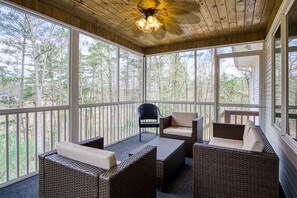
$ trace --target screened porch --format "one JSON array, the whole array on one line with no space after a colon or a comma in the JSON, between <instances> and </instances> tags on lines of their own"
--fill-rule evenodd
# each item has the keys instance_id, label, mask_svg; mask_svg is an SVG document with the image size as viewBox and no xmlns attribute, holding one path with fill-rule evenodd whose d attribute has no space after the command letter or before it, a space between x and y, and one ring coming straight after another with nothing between
<instances>
[{"instance_id":1,"label":"screened porch","mask_svg":"<svg viewBox=\"0 0 297 198\"><path fill-rule=\"evenodd\" d=\"M213 123L245 124L249 119L263 130L280 159L279 181L285 192L279 196L294 197L297 193L295 189L297 179L297 130L296 47L295 12L296 2L275 0L270 7L268 0L263 2L257 1L244 1L245 10L240 12L242 1L232 3L224 1L196 2L199 6L199 26L202 32L187 19L193 27L183 26L185 34L177 36L168 29L163 40L156 41L149 35L136 35L128 28L123 35L115 30L126 25L126 19L117 26L98 25L94 14L86 14L82 9L89 9L90 13L96 13L92 8L92 0L84 4L78 1L0 1L0 168L0 191L29 180L36 182L39 168L38 155L56 149L57 142L63 141L78 142L98 136L104 137L104 148L110 149L127 156L121 152L121 148L134 148L155 138L155 129L147 129L143 131L144 141L140 143L137 138L139 132L137 108L143 103L152 103L159 107L161 116L169 115L173 112L194 112L203 117L203 142L209 142L213 137ZM107 21L117 21L116 17L129 16L125 12L109 16L110 12L119 9L115 3L103 13ZM238 9L236 25L231 21L224 23L225 18L218 15L225 13L230 17L235 13L225 12L233 7ZM184 180L179 173L172 184L184 193L192 186L179 186L175 182ZM240 13L244 12L246 26L240 24ZM263 13L249 12L249 8L263 9ZM191 172L185 167L181 170L191 178ZM192 158L186 158L186 165L191 166ZM207 19L213 19L213 25L209 25ZM158 191L157 197L167 196ZM255 15L250 23L248 19L250 15ZM84 13L81 17L77 15L78 10ZM175 196L179 197L179 192L174 192ZM218 16L211 14L216 11ZM226 10L221 9L226 4ZM100 10L104 9L100 3Z\"/></svg>"}]
</instances>

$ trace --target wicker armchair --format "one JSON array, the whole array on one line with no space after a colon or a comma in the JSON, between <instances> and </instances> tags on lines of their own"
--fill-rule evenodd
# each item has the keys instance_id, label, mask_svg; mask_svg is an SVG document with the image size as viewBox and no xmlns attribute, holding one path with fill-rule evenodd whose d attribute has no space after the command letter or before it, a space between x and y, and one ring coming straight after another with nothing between
<instances>
[{"instance_id":1,"label":"wicker armchair","mask_svg":"<svg viewBox=\"0 0 297 198\"><path fill-rule=\"evenodd\" d=\"M272 147L259 127L256 127L264 143L264 148L263 152L256 152L238 149L217 146L197 143L193 147L193 172L194 182L193 187L194 193L194 197L252 197L266 198L278 197L279 193L279 185L278 181L279 171L279 159ZM213 132L214 137L217 137L240 140L243 135L244 125L224 124L214 123Z\"/></svg>"},{"instance_id":2,"label":"wicker armchair","mask_svg":"<svg viewBox=\"0 0 297 198\"><path fill-rule=\"evenodd\" d=\"M83 163L59 155L54 151L49 152L39 155L39 196L42 197L87 197L114 198L129 197L133 198L140 197L156 197L156 147L152 147L148 146L109 170L106 170ZM103 138L95 138L81 143L80 144L96 148L103 148Z\"/></svg>"},{"instance_id":3,"label":"wicker armchair","mask_svg":"<svg viewBox=\"0 0 297 198\"><path fill-rule=\"evenodd\" d=\"M164 133L164 130L172 125L172 119L173 119L172 115L168 115L170 116L160 117L160 137L170 138L175 139L184 140L185 142L185 152L187 156L192 156L193 152L193 144L197 142L203 143L203 117L198 117L192 120L192 130L191 137L185 136L168 134Z\"/></svg>"}]
</instances>

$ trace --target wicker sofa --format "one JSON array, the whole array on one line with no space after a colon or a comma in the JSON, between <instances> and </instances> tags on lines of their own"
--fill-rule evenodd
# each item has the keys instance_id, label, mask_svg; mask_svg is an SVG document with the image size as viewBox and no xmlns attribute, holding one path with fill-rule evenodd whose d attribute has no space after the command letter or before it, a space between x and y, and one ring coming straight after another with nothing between
<instances>
[{"instance_id":1,"label":"wicker sofa","mask_svg":"<svg viewBox=\"0 0 297 198\"><path fill-rule=\"evenodd\" d=\"M185 151L187 156L192 156L193 152L193 144L197 142L203 143L203 117L199 116L197 116L197 113L185 112L172 112L172 115L161 117L160 118L160 137L176 139L183 140L185 141ZM180 127L182 131L177 133L179 134L171 133L166 133L165 130L172 128L173 128L174 132L178 131ZM183 130L185 129L189 129L190 131L190 136L183 135Z\"/></svg>"},{"instance_id":2,"label":"wicker sofa","mask_svg":"<svg viewBox=\"0 0 297 198\"><path fill-rule=\"evenodd\" d=\"M89 197L111 198L126 197L156 197L156 147L152 147L148 146L132 156L128 158L109 170L105 170L94 166L77 161L58 155L56 151L47 152L39 156L39 197ZM79 144L86 146L103 149L103 138L94 138L83 142Z\"/></svg>"},{"instance_id":3,"label":"wicker sofa","mask_svg":"<svg viewBox=\"0 0 297 198\"><path fill-rule=\"evenodd\" d=\"M197 143L193 145L193 172L194 184L193 182L194 197L257 197L266 198L278 197L279 193L279 185L278 181L279 171L279 159L272 147L259 127L255 127L264 143L264 148L262 152L257 152L233 148ZM226 138L237 140L242 138L244 130L244 125L224 124L214 123L213 128L213 137Z\"/></svg>"}]
</instances>

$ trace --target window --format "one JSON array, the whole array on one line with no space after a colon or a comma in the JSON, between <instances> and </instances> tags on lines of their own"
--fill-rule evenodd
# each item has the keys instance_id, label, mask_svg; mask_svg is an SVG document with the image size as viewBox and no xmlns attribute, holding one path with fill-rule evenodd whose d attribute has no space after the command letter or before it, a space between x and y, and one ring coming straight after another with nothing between
<instances>
[{"instance_id":1,"label":"window","mask_svg":"<svg viewBox=\"0 0 297 198\"><path fill-rule=\"evenodd\" d=\"M113 102L117 101L117 88L116 84L117 80L117 47L107 43L83 34L80 34L80 47L79 70L79 98L80 104L90 104L104 102Z\"/></svg>"},{"instance_id":2,"label":"window","mask_svg":"<svg viewBox=\"0 0 297 198\"><path fill-rule=\"evenodd\" d=\"M245 56L225 58L221 58L219 63L220 67L220 85L219 87L220 95L219 99L220 103L239 104L259 104L259 58L258 54L253 56Z\"/></svg>"},{"instance_id":3,"label":"window","mask_svg":"<svg viewBox=\"0 0 297 198\"><path fill-rule=\"evenodd\" d=\"M205 50L197 50L197 101L199 102L214 102L214 56L215 50L213 49L209 49Z\"/></svg>"},{"instance_id":4,"label":"window","mask_svg":"<svg viewBox=\"0 0 297 198\"><path fill-rule=\"evenodd\" d=\"M0 3L0 109L2 112L0 118L0 184L33 172L37 170L38 154L51 150L55 147L55 143L59 140L66 140L68 135L68 124L67 120L68 114L67 106L69 103L68 93L69 55L70 29L63 26L26 12ZM9 109L6 114L5 109Z\"/></svg>"},{"instance_id":5,"label":"window","mask_svg":"<svg viewBox=\"0 0 297 198\"><path fill-rule=\"evenodd\" d=\"M143 79L142 73L143 57L140 55L138 55L127 50L121 49L120 50L120 77L119 81L120 87L120 101L141 101L142 91L142 77Z\"/></svg>"},{"instance_id":6,"label":"window","mask_svg":"<svg viewBox=\"0 0 297 198\"><path fill-rule=\"evenodd\" d=\"M0 4L0 95L0 101L1 109L14 108L21 108L40 107L68 105L68 99L69 41L69 29L62 26L24 12Z\"/></svg>"},{"instance_id":7,"label":"window","mask_svg":"<svg viewBox=\"0 0 297 198\"><path fill-rule=\"evenodd\" d=\"M297 24L297 2L295 2L291 8L288 15L288 37L289 35L288 42L288 104L289 102L288 109L288 116L289 120L288 127L289 130L287 131L288 135L296 140L297 140L297 132L296 134L297 128L297 32L296 28Z\"/></svg>"},{"instance_id":8,"label":"window","mask_svg":"<svg viewBox=\"0 0 297 198\"><path fill-rule=\"evenodd\" d=\"M273 115L274 123L275 123L277 127L281 128L281 82L281 36L280 29L281 31L281 26L279 26L274 36L274 69L273 67L274 77L273 81L274 83L274 91L273 100L274 104L273 109L274 113Z\"/></svg>"},{"instance_id":9,"label":"window","mask_svg":"<svg viewBox=\"0 0 297 198\"><path fill-rule=\"evenodd\" d=\"M194 63L194 51L190 52L184 52L165 55L154 56L148 57L147 66L147 96L148 100L171 101L194 101L194 80L195 76Z\"/></svg>"}]
</instances>

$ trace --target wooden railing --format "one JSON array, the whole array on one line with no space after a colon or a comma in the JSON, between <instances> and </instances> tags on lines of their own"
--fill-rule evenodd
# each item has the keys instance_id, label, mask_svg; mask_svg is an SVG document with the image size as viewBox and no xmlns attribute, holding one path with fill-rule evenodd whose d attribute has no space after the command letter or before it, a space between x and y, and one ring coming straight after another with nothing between
<instances>
[{"instance_id":1,"label":"wooden railing","mask_svg":"<svg viewBox=\"0 0 297 198\"><path fill-rule=\"evenodd\" d=\"M225 113L224 119L225 123L243 124L245 124L246 121L249 120L253 121L256 125L259 125L259 112L257 111L241 111L231 110L227 110L223 112Z\"/></svg>"}]
</instances>

